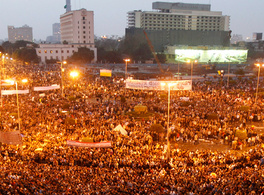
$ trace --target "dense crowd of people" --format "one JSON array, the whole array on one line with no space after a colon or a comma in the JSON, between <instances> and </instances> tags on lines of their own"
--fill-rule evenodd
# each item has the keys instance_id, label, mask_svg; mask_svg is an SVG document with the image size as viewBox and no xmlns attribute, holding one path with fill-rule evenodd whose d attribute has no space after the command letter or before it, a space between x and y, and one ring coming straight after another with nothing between
<instances>
[{"instance_id":1,"label":"dense crowd of people","mask_svg":"<svg viewBox=\"0 0 264 195\"><path fill-rule=\"evenodd\" d=\"M175 91L171 93L170 124L170 134L171 148L169 157L166 142L166 131L157 133L152 131L151 127L155 124L161 124L166 130L167 124L167 98L163 97L166 92L158 91L147 91L124 89L124 83L117 78L100 78L85 74L78 78L73 79L67 76L67 69L63 76L64 93L62 97L61 89L38 92L32 90L34 86L49 86L53 84L61 84L61 73L59 67L51 66L47 72L41 69L20 67L9 72L11 78L21 79L25 77L30 78L28 84L17 86L21 89L29 88L31 93L19 95L21 125L20 130L23 140L23 144L17 146L2 144L0 151L0 194L153 194L264 194L264 154L263 141L260 134L256 133L252 127L253 121L264 122L263 98L259 97L255 105L255 92L256 80L252 79L237 80L236 85L226 87L213 80L194 81L193 91ZM19 130L17 115L16 95L2 96L1 119L1 131L10 131ZM80 141L88 136L95 142L111 141L112 147L108 148L92 148L68 146L66 140L73 140ZM229 144L230 150L224 151L198 150L200 141L216 142L220 144ZM128 114L134 112L134 107L139 104L147 107L149 112L154 113L147 118L140 118L135 115ZM231 150L233 140L249 149L242 152L236 153ZM196 150L178 149L177 145L186 142L197 144ZM248 137L243 140L237 140L236 135L236 129L246 129ZM127 136L113 130L119 123L129 134ZM183 101L181 97L188 97L188 101ZM240 109L245 106L251 109Z\"/></svg>"}]
</instances>

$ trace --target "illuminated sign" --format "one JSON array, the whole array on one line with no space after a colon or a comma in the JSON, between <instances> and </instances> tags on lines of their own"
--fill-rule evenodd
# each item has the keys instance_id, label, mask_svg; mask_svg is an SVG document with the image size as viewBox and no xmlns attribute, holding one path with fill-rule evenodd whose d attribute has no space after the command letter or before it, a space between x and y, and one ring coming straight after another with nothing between
<instances>
[{"instance_id":1,"label":"illuminated sign","mask_svg":"<svg viewBox=\"0 0 264 195\"><path fill-rule=\"evenodd\" d=\"M218 63L239 63L246 62L247 60L247 50L204 50L186 49L176 49L175 52L175 59L176 61L185 63L189 60L196 60L200 63L209 63L207 62Z\"/></svg>"}]
</instances>

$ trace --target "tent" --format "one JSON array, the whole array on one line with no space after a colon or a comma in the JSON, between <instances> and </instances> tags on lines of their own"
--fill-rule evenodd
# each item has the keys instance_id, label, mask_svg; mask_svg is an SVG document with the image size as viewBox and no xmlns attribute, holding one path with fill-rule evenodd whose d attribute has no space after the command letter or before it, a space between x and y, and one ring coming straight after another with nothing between
<instances>
[{"instance_id":1,"label":"tent","mask_svg":"<svg viewBox=\"0 0 264 195\"><path fill-rule=\"evenodd\" d=\"M127 131L119 124L119 125L114 128L114 131L118 131L119 132L123 135L128 135Z\"/></svg>"}]
</instances>

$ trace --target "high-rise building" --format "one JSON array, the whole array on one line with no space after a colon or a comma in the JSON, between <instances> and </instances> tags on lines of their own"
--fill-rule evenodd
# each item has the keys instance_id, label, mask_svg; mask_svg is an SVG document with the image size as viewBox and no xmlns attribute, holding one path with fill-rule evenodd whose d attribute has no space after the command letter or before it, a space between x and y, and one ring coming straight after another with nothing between
<instances>
[{"instance_id":1,"label":"high-rise building","mask_svg":"<svg viewBox=\"0 0 264 195\"><path fill-rule=\"evenodd\" d=\"M211 11L211 4L194 4L180 3L158 2L154 2L152 5L153 10L154 9L158 11L134 11L128 12L128 29L133 27L138 28L142 28L146 30L183 30L216 31L229 31L229 23L230 17L222 15L222 12L218 11Z\"/></svg>"},{"instance_id":2,"label":"high-rise building","mask_svg":"<svg viewBox=\"0 0 264 195\"><path fill-rule=\"evenodd\" d=\"M137 10L128 12L127 19L128 19L127 23L128 27L126 30L126 37L138 37L135 39L144 41L146 38L143 32L144 30L154 46L156 52L162 52L167 45L173 46L177 45L196 46L206 45L209 46L229 46L230 42L231 32L229 26L230 16L222 15L222 12L218 11L211 11L211 4L196 4L182 3L160 2L153 2L152 7L154 11L143 11Z\"/></svg>"},{"instance_id":3,"label":"high-rise building","mask_svg":"<svg viewBox=\"0 0 264 195\"><path fill-rule=\"evenodd\" d=\"M74 52L78 52L78 49L82 47L86 47L94 52L94 58L92 62L97 62L97 50L94 44L94 15L93 11L88 11L85 9L81 9L79 10L69 11L65 13L60 16L60 32L58 29L58 25L53 25L53 32L55 35L60 33L61 37L61 44L50 44L51 42L39 45L39 48L37 48L37 54L40 58L42 63L46 63L50 60L55 60L57 61L66 60L72 56Z\"/></svg>"},{"instance_id":4,"label":"high-rise building","mask_svg":"<svg viewBox=\"0 0 264 195\"><path fill-rule=\"evenodd\" d=\"M79 10L71 11L64 14L60 16L61 32L61 42L63 43L67 42L68 43L77 43L91 45L89 46L94 47L94 15L93 11L88 11L85 9L81 9Z\"/></svg>"},{"instance_id":5,"label":"high-rise building","mask_svg":"<svg viewBox=\"0 0 264 195\"><path fill-rule=\"evenodd\" d=\"M60 31L60 23L54 23L52 26L53 34L51 35L60 35L61 34Z\"/></svg>"},{"instance_id":6,"label":"high-rise building","mask_svg":"<svg viewBox=\"0 0 264 195\"><path fill-rule=\"evenodd\" d=\"M46 42L51 43L60 43L61 38L60 33L60 23L54 23L52 26L52 30L53 34L52 35L47 37L46 40Z\"/></svg>"},{"instance_id":7,"label":"high-rise building","mask_svg":"<svg viewBox=\"0 0 264 195\"><path fill-rule=\"evenodd\" d=\"M33 40L33 36L32 27L30 27L26 25L23 25L25 26L15 28L14 26L8 26L8 41L12 43L13 43L19 40L29 41L32 42Z\"/></svg>"},{"instance_id":8,"label":"high-rise building","mask_svg":"<svg viewBox=\"0 0 264 195\"><path fill-rule=\"evenodd\" d=\"M71 0L66 0L66 12L70 12L71 10Z\"/></svg>"}]
</instances>

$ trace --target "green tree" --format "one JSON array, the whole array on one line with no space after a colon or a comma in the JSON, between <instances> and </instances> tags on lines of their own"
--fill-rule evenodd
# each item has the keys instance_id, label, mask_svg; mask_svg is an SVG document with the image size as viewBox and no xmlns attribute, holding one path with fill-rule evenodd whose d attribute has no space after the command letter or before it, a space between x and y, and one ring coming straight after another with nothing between
<instances>
[{"instance_id":1,"label":"green tree","mask_svg":"<svg viewBox=\"0 0 264 195\"><path fill-rule=\"evenodd\" d=\"M79 49L78 47L78 52L75 52L70 59L72 62L76 63L80 63L84 64L89 63L94 59L94 52L88 48L84 47L80 47Z\"/></svg>"},{"instance_id":2,"label":"green tree","mask_svg":"<svg viewBox=\"0 0 264 195\"><path fill-rule=\"evenodd\" d=\"M18 60L20 60L25 63L26 62L28 63L33 62L37 63L39 60L38 61L38 56L37 56L35 48L20 48L22 49L18 49L13 53L13 57L17 59Z\"/></svg>"}]
</instances>

